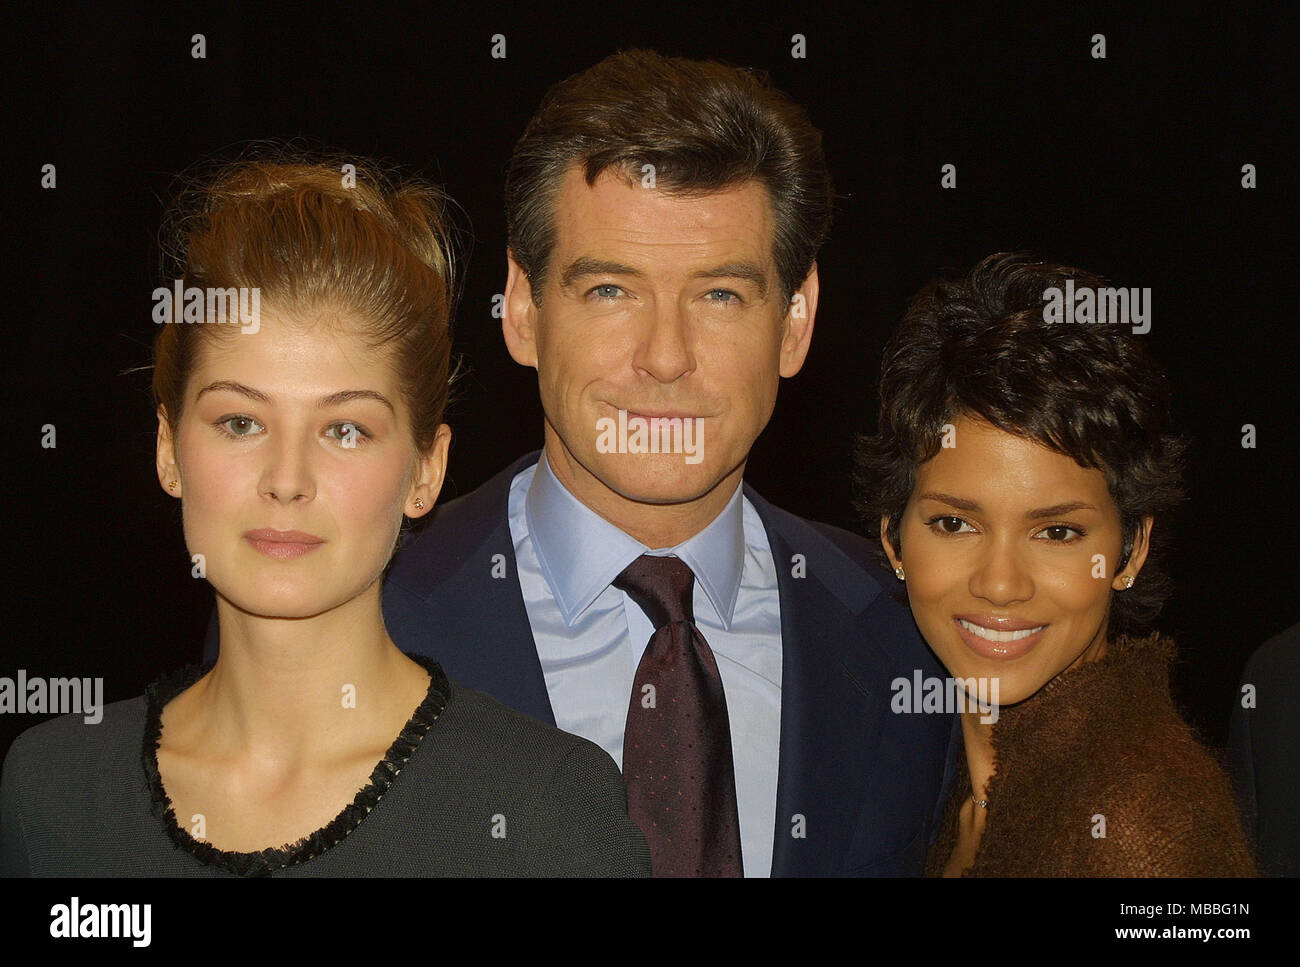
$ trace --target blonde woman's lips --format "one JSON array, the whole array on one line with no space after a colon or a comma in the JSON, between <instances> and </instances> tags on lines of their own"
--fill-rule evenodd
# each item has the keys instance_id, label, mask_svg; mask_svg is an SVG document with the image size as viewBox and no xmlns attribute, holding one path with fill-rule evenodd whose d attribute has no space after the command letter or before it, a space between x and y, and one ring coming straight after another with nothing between
<instances>
[{"instance_id":1,"label":"blonde woman's lips","mask_svg":"<svg viewBox=\"0 0 1300 967\"><path fill-rule=\"evenodd\" d=\"M318 536L295 530L283 531L267 528L247 531L243 536L255 549L266 556L281 559L299 558L319 548L326 541Z\"/></svg>"}]
</instances>

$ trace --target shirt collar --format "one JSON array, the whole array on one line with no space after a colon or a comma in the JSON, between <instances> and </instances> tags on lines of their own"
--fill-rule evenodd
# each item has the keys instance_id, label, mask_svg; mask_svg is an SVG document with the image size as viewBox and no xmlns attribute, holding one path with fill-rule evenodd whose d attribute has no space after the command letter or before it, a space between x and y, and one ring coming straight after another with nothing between
<instances>
[{"instance_id":1,"label":"shirt collar","mask_svg":"<svg viewBox=\"0 0 1300 967\"><path fill-rule=\"evenodd\" d=\"M745 547L743 521L742 488L740 483L723 511L704 529L672 549L650 549L584 505L554 476L543 450L525 498L525 516L539 564L567 626L571 625L633 560L643 554L675 555L689 565L725 628L729 629L739 591Z\"/></svg>"}]
</instances>

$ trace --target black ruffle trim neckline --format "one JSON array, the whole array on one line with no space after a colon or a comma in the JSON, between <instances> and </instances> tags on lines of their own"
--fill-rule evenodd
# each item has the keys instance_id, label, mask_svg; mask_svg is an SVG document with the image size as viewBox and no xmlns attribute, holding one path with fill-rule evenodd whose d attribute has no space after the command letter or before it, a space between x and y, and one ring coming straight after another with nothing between
<instances>
[{"instance_id":1,"label":"black ruffle trim neckline","mask_svg":"<svg viewBox=\"0 0 1300 967\"><path fill-rule=\"evenodd\" d=\"M390 787L423 738L444 711L450 695L450 685L439 664L424 655L407 654L430 673L430 685L425 697L372 772L369 781L330 823L294 843L282 847L247 853L221 850L204 841L194 839L176 820L174 807L163 786L156 759L161 737L161 712L168 702L203 676L214 664L192 665L160 677L146 688L146 721L143 739L142 761L150 791L152 813L159 818L173 843L205 864L240 876L266 876L317 857L342 841L356 829Z\"/></svg>"}]
</instances>

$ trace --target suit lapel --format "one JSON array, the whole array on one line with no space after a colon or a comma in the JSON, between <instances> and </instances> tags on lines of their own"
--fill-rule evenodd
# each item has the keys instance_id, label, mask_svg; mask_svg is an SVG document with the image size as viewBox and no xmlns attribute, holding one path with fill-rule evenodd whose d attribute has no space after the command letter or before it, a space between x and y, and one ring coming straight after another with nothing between
<instances>
[{"instance_id":1,"label":"suit lapel","mask_svg":"<svg viewBox=\"0 0 1300 967\"><path fill-rule=\"evenodd\" d=\"M778 580L782 645L782 693L773 875L809 875L899 871L901 843L924 853L922 837L907 838L935 800L916 802L907 778L926 751L913 735L885 728L889 707L889 678L898 662L881 649L884 640L904 642L915 632L906 613L880 612L877 596L883 593L839 547L810 524L772 506L746 485L745 493L763 520ZM399 647L435 656L453 678L551 725L555 722L519 582L507 511L511 480L540 457L534 451L468 495L441 507L426 532L401 551L385 589L385 615Z\"/></svg>"},{"instance_id":2,"label":"suit lapel","mask_svg":"<svg viewBox=\"0 0 1300 967\"><path fill-rule=\"evenodd\" d=\"M508 706L553 725L555 721L522 594L507 512L510 485L515 475L538 461L540 450L527 455L468 495L440 507L427 530L402 550L387 583L385 613L388 618L390 592L395 615L403 613L400 594L414 594L430 605L421 611L422 625L436 622L436 627L411 628L410 620L390 620L390 632L399 646L413 650L398 635L415 640L415 649L432 655L441 663L449 676L465 685L486 692Z\"/></svg>"},{"instance_id":3,"label":"suit lapel","mask_svg":"<svg viewBox=\"0 0 1300 967\"><path fill-rule=\"evenodd\" d=\"M773 507L747 487L745 492L763 519L778 576L782 641L781 732L773 868L773 876L846 872L856 863L852 857L862 821L863 804L886 705L867 690L868 675L855 675L844 647L862 636L854 620L870 600L869 592L843 580L843 554L807 524Z\"/></svg>"}]
</instances>

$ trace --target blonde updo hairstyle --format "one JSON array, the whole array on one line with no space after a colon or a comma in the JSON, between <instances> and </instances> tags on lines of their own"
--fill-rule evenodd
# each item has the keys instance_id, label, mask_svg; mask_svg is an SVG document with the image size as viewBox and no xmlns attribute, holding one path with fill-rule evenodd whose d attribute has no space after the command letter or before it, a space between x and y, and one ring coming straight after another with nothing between
<instances>
[{"instance_id":1,"label":"blonde updo hairstyle","mask_svg":"<svg viewBox=\"0 0 1300 967\"><path fill-rule=\"evenodd\" d=\"M455 293L453 243L447 196L440 189L420 181L391 179L376 162L354 157L292 154L281 149L273 156L229 163L202 179L187 179L163 225L162 247L170 278L181 278L185 287L260 289L260 308L299 317L322 312L349 318L370 348L388 348L410 417L412 440L420 455L432 448L447 406L451 377L451 316ZM175 430L183 411L188 382L207 339L246 338L235 325L162 324L154 345L153 396Z\"/></svg>"}]
</instances>

